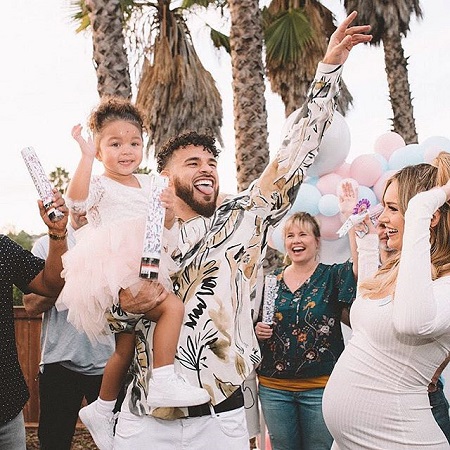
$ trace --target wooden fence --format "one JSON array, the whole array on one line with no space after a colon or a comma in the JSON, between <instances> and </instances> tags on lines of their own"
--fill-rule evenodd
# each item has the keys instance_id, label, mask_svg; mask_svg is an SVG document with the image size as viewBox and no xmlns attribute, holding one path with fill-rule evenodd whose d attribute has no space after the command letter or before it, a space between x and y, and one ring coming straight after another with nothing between
<instances>
[{"instance_id":1,"label":"wooden fence","mask_svg":"<svg viewBox=\"0 0 450 450\"><path fill-rule=\"evenodd\" d=\"M19 359L30 393L30 398L23 409L26 426L37 426L39 415L39 399L37 375L39 370L40 352L40 342L41 316L30 318L27 314L23 306L14 306L14 315L16 338Z\"/></svg>"}]
</instances>

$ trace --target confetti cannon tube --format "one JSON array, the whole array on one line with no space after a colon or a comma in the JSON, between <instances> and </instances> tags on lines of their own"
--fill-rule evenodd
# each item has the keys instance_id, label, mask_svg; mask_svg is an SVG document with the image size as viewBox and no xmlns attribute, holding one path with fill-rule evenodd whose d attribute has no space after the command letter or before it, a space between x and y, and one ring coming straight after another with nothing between
<instances>
[{"instance_id":1,"label":"confetti cannon tube","mask_svg":"<svg viewBox=\"0 0 450 450\"><path fill-rule=\"evenodd\" d=\"M54 222L58 221L64 217L64 214L60 211L52 206L53 190L51 183L47 177L39 159L35 151L32 147L27 147L21 150L22 156L31 176L37 191L42 201L47 212L48 217Z\"/></svg>"},{"instance_id":2,"label":"confetti cannon tube","mask_svg":"<svg viewBox=\"0 0 450 450\"><path fill-rule=\"evenodd\" d=\"M273 323L275 308L275 302L278 293L277 278L275 275L268 275L265 277L264 294L263 305L262 322L270 325Z\"/></svg>"},{"instance_id":3,"label":"confetti cannon tube","mask_svg":"<svg viewBox=\"0 0 450 450\"><path fill-rule=\"evenodd\" d=\"M146 222L142 256L139 277L146 279L156 280L158 277L162 245L162 235L164 227L165 209L161 203L160 197L162 192L168 185L168 178L155 174L151 174L152 180Z\"/></svg>"}]
</instances>

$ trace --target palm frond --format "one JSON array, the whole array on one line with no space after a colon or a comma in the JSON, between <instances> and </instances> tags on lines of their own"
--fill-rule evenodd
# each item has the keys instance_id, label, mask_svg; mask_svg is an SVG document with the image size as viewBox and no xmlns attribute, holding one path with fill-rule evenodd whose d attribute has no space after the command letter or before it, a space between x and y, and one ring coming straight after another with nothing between
<instances>
[{"instance_id":1,"label":"palm frond","mask_svg":"<svg viewBox=\"0 0 450 450\"><path fill-rule=\"evenodd\" d=\"M210 28L210 36L214 46L219 49L224 48L227 53L230 54L231 50L230 45L230 41L229 36L226 35L215 29L211 27Z\"/></svg>"},{"instance_id":2,"label":"palm frond","mask_svg":"<svg viewBox=\"0 0 450 450\"><path fill-rule=\"evenodd\" d=\"M219 3L215 0L183 0L182 5L181 3L181 8L188 9L193 7L196 6L207 8L208 6Z\"/></svg>"},{"instance_id":3,"label":"palm frond","mask_svg":"<svg viewBox=\"0 0 450 450\"><path fill-rule=\"evenodd\" d=\"M148 150L153 146L156 152L167 139L192 128L200 132L210 132L221 142L222 109L221 98L214 80L211 75L202 65L196 53L182 15L173 10L165 16L165 27L159 27L159 34L147 50L152 59L146 58L143 67L139 83L136 104L143 109L146 114L146 126L149 138Z\"/></svg>"},{"instance_id":4,"label":"palm frond","mask_svg":"<svg viewBox=\"0 0 450 450\"><path fill-rule=\"evenodd\" d=\"M268 59L276 61L282 64L297 60L302 51L306 50L309 43L313 40L314 34L308 20L300 9L290 9L279 14L265 30L265 34L266 54Z\"/></svg>"}]
</instances>

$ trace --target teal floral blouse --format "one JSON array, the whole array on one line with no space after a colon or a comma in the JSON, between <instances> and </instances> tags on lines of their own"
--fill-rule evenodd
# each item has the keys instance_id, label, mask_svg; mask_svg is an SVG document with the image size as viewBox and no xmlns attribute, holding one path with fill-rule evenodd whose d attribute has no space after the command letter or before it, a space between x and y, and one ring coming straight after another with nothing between
<instances>
[{"instance_id":1,"label":"teal floral blouse","mask_svg":"<svg viewBox=\"0 0 450 450\"><path fill-rule=\"evenodd\" d=\"M262 361L256 372L265 377L286 379L303 378L311 378L330 374L336 362L344 348L344 343L340 323L342 309L346 306L350 306L356 294L356 285L351 262L329 265L319 264L315 271L309 279L293 293L289 289L286 285L283 278L283 269L278 269L273 272L278 278L278 294L275 304L275 311L272 338L260 342L262 355Z\"/></svg>"}]
</instances>

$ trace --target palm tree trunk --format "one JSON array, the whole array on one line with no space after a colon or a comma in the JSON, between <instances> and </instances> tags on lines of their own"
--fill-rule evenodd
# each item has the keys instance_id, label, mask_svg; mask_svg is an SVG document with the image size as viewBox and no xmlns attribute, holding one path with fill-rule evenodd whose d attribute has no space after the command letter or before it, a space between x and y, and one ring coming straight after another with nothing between
<instances>
[{"instance_id":1,"label":"palm tree trunk","mask_svg":"<svg viewBox=\"0 0 450 450\"><path fill-rule=\"evenodd\" d=\"M264 78L264 68L262 58L263 39L259 5L257 0L230 0L228 4L230 9L231 24L230 37L233 89L235 146L238 190L245 190L250 183L260 175L268 163L269 157L266 104L264 94L265 89Z\"/></svg>"},{"instance_id":2,"label":"palm tree trunk","mask_svg":"<svg viewBox=\"0 0 450 450\"><path fill-rule=\"evenodd\" d=\"M418 136L416 131L409 81L408 81L407 58L405 58L400 35L391 35L385 34L383 38L385 61L385 66L387 75L390 97L393 113L393 131L401 135L407 144L418 143Z\"/></svg>"},{"instance_id":3,"label":"palm tree trunk","mask_svg":"<svg viewBox=\"0 0 450 450\"><path fill-rule=\"evenodd\" d=\"M228 0L231 20L230 41L232 69L236 165L238 189L242 191L263 172L269 161L269 151L267 125L267 114L265 98L264 67L262 58L263 34L258 0ZM264 273L270 272L281 263L282 256L278 251L267 247L264 263Z\"/></svg>"},{"instance_id":4,"label":"palm tree trunk","mask_svg":"<svg viewBox=\"0 0 450 450\"><path fill-rule=\"evenodd\" d=\"M87 0L86 3L89 13L89 18L92 28L93 50L93 56L97 78L97 90L101 98L108 95L115 95L127 98L131 98L131 85L128 60L125 48L125 42L123 32L123 16L121 8L120 0Z\"/></svg>"}]
</instances>

